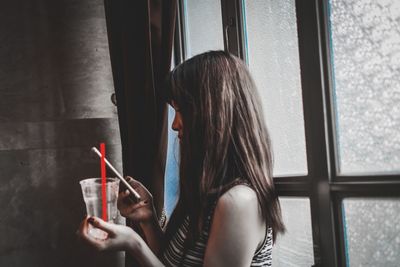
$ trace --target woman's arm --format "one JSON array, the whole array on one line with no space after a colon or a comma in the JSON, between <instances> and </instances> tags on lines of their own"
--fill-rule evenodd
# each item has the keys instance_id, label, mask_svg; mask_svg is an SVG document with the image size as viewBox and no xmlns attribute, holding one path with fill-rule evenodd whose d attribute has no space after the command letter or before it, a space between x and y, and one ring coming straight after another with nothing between
<instances>
[{"instance_id":1,"label":"woman's arm","mask_svg":"<svg viewBox=\"0 0 400 267\"><path fill-rule=\"evenodd\" d=\"M157 213L154 211L153 219L148 221L140 222L139 225L143 232L145 236L146 242L147 244L156 255L159 255L161 251L161 247L163 243L164 235L164 233L159 224L159 221L155 214Z\"/></svg>"},{"instance_id":2,"label":"woman's arm","mask_svg":"<svg viewBox=\"0 0 400 267\"><path fill-rule=\"evenodd\" d=\"M208 267L217 266L228 266L235 267L250 266L253 257L256 250L262 243L264 239L266 229L265 222L262 217L256 194L251 188L243 185L239 185L232 188L222 195L218 201L214 214L204 260L204 266Z\"/></svg>"},{"instance_id":3,"label":"woman's arm","mask_svg":"<svg viewBox=\"0 0 400 267\"><path fill-rule=\"evenodd\" d=\"M123 216L129 219L133 222L140 227L144 234L145 239L148 245L155 254L159 254L164 234L158 222L158 219L154 207L153 202L153 198L150 192L138 181L128 176L127 175L126 179L131 186L140 194L141 198L141 202L135 203L130 200L130 193L127 189L125 192L121 192L118 197L118 208Z\"/></svg>"},{"instance_id":4,"label":"woman's arm","mask_svg":"<svg viewBox=\"0 0 400 267\"><path fill-rule=\"evenodd\" d=\"M130 246L127 252L132 254L135 259L139 262L140 266L144 267L163 266L165 266L164 265L148 246L143 240L144 239L138 239L135 245Z\"/></svg>"}]
</instances>

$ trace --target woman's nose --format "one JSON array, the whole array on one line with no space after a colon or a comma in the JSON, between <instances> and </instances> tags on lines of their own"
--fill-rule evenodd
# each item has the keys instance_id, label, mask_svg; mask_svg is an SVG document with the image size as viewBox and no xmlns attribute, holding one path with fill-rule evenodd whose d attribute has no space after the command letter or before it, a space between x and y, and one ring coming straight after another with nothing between
<instances>
[{"instance_id":1,"label":"woman's nose","mask_svg":"<svg viewBox=\"0 0 400 267\"><path fill-rule=\"evenodd\" d=\"M172 124L171 127L174 131L179 131L179 123L177 117L175 116Z\"/></svg>"}]
</instances>

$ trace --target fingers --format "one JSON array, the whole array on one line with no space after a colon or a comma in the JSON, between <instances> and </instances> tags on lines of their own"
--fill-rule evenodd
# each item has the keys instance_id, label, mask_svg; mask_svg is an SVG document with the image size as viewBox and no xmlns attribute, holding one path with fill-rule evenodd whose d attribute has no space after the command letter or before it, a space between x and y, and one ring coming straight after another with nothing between
<instances>
[{"instance_id":1,"label":"fingers","mask_svg":"<svg viewBox=\"0 0 400 267\"><path fill-rule=\"evenodd\" d=\"M114 225L110 223L106 222L99 218L95 217L91 217L87 219L88 222L95 227L100 229L108 233L109 234L115 234L114 229Z\"/></svg>"},{"instance_id":2,"label":"fingers","mask_svg":"<svg viewBox=\"0 0 400 267\"><path fill-rule=\"evenodd\" d=\"M87 220L89 217L90 216L86 216L82 221L79 226L78 230L76 232L76 236L77 234L78 238L82 238L84 235L88 233L88 227Z\"/></svg>"},{"instance_id":3,"label":"fingers","mask_svg":"<svg viewBox=\"0 0 400 267\"><path fill-rule=\"evenodd\" d=\"M129 176L125 176L127 177L125 178L130 185L131 185L134 190L138 192L142 199L143 198L152 198L152 196L150 192L148 190L142 183L137 180L136 180ZM138 201L134 195L129 196L131 197L134 202L136 202Z\"/></svg>"},{"instance_id":4,"label":"fingers","mask_svg":"<svg viewBox=\"0 0 400 267\"><path fill-rule=\"evenodd\" d=\"M81 223L76 233L77 234L79 239L98 250L103 250L104 248L103 240L101 240L97 239L89 234L89 221L90 217L88 216L86 216L84 220Z\"/></svg>"},{"instance_id":5,"label":"fingers","mask_svg":"<svg viewBox=\"0 0 400 267\"><path fill-rule=\"evenodd\" d=\"M117 206L119 210L123 210L126 209L127 206L133 205L136 201L133 200L131 196L131 193L127 190L126 190L119 193L117 202Z\"/></svg>"},{"instance_id":6,"label":"fingers","mask_svg":"<svg viewBox=\"0 0 400 267\"><path fill-rule=\"evenodd\" d=\"M126 189L126 190L119 192L118 197L118 201L121 201L126 200L130 193L129 190Z\"/></svg>"},{"instance_id":7,"label":"fingers","mask_svg":"<svg viewBox=\"0 0 400 267\"><path fill-rule=\"evenodd\" d=\"M134 202L129 198L129 194L125 194L125 196L121 196L117 203L118 208L123 216L125 216L131 213L136 210L148 205L149 203L149 201L147 200L143 200L139 202Z\"/></svg>"},{"instance_id":8,"label":"fingers","mask_svg":"<svg viewBox=\"0 0 400 267\"><path fill-rule=\"evenodd\" d=\"M126 176L126 181L135 189L140 188L144 188L144 186L138 181L129 176Z\"/></svg>"},{"instance_id":9,"label":"fingers","mask_svg":"<svg viewBox=\"0 0 400 267\"><path fill-rule=\"evenodd\" d=\"M128 216L134 212L134 211L139 209L145 206L146 206L147 202L143 201L125 207L123 211L121 211L121 215L125 216L124 217Z\"/></svg>"},{"instance_id":10,"label":"fingers","mask_svg":"<svg viewBox=\"0 0 400 267\"><path fill-rule=\"evenodd\" d=\"M143 185L143 184L129 176L125 176L125 179L128 184L136 191L140 194L147 191L147 190ZM120 192L124 191L128 188L123 184L121 184L120 187ZM136 200L136 198L135 196L133 200Z\"/></svg>"}]
</instances>

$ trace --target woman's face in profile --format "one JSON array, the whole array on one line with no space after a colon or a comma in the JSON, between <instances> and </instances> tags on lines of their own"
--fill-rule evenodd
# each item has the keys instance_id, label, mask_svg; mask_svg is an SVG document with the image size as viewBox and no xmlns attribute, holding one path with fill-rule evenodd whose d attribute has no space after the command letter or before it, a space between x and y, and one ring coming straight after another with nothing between
<instances>
[{"instance_id":1,"label":"woman's face in profile","mask_svg":"<svg viewBox=\"0 0 400 267\"><path fill-rule=\"evenodd\" d=\"M181 140L183 136L183 127L182 116L179 110L179 109L174 101L172 101L171 105L174 109L175 111L175 115L171 128L178 133L178 138Z\"/></svg>"}]
</instances>

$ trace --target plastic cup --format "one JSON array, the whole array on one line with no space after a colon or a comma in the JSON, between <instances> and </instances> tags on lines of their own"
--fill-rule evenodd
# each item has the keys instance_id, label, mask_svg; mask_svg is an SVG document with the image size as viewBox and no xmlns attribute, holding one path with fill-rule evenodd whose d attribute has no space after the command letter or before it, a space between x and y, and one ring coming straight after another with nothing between
<instances>
[{"instance_id":1,"label":"plastic cup","mask_svg":"<svg viewBox=\"0 0 400 267\"><path fill-rule=\"evenodd\" d=\"M102 178L90 178L80 181L83 196L86 206L87 214L90 216L95 216L103 219L103 212L102 189ZM115 223L118 215L117 202L118 195L119 189L119 184L120 180L116 178L106 178L106 198L107 220L108 222ZM94 227L89 224L89 234L94 237L99 239L103 239L107 238L107 233L99 229Z\"/></svg>"}]
</instances>

